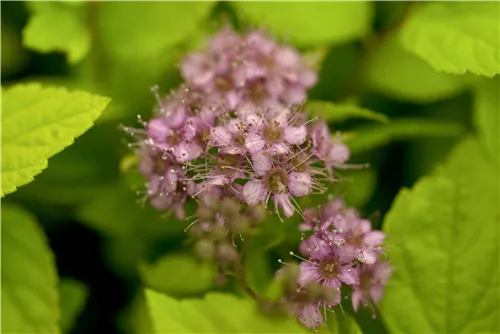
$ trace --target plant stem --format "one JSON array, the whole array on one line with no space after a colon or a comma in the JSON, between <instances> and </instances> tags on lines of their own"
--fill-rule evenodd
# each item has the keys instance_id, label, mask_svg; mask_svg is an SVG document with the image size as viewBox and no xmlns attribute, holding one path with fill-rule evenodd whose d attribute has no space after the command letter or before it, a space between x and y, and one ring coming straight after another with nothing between
<instances>
[{"instance_id":1,"label":"plant stem","mask_svg":"<svg viewBox=\"0 0 500 334\"><path fill-rule=\"evenodd\" d=\"M246 250L251 240L251 238L249 235L244 241L242 245L240 253L238 258L234 265L234 272L233 276L237 278L239 284L248 295L259 303L261 300L257 294L248 284L246 280L245 270L243 266L243 257ZM233 273L225 272L228 274L232 274Z\"/></svg>"}]
</instances>

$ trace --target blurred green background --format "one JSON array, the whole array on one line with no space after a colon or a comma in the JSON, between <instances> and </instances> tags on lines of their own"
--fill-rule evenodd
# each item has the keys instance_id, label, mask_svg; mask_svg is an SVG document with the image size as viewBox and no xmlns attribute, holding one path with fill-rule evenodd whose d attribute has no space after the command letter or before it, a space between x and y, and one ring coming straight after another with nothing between
<instances>
[{"instance_id":1,"label":"blurred green background","mask_svg":"<svg viewBox=\"0 0 500 334\"><path fill-rule=\"evenodd\" d=\"M320 77L318 84L309 92L309 99L354 104L390 117L389 123L362 119L337 119L324 108L323 115L330 120L333 129L343 131L352 152L352 163L370 163L367 169L341 171L342 183L331 190L331 194L345 196L348 203L356 207L379 227L395 196L402 187L408 187L439 164L462 134L475 131L473 124L474 90L486 79L472 74L457 75L438 72L429 64L403 47L398 37L401 28L420 4L405 2L342 2L301 5L248 2L54 2L1 2L1 65L3 86L32 81L82 90L111 97L112 101L93 127L62 152L50 159L48 167L31 183L2 199L2 203L20 204L34 215L45 231L54 254L61 282L62 326L64 333L126 333L141 332L147 322L141 308L141 287L145 285L177 297L199 296L210 290L237 291L234 283L220 288L214 284L214 268L199 265L192 258L184 229L188 223L175 221L150 208L140 206L134 190L144 182L134 171L126 136L119 128L120 124L135 125L138 114L147 120L156 102L149 88L158 84L162 92L167 92L182 82L176 66L187 52L206 45L208 37L227 23L238 29L262 28L282 41L292 43L310 59L315 59ZM257 290L264 288L278 267L276 260L299 243L294 223L266 229L246 264L252 276L248 279ZM372 321L366 311L357 316L365 333L387 332L380 318ZM314 205L325 199L310 197L310 203Z\"/></svg>"}]
</instances>

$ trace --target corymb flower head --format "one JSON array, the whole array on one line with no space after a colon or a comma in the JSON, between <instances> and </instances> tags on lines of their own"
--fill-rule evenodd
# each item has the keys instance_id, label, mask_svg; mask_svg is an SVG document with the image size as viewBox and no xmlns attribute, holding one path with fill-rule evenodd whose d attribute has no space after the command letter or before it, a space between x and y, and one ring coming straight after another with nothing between
<instances>
[{"instance_id":1,"label":"corymb flower head","mask_svg":"<svg viewBox=\"0 0 500 334\"><path fill-rule=\"evenodd\" d=\"M149 122L143 122L145 130L127 129L140 139L141 166L153 166L140 169L148 179L147 192L153 205L159 209L172 209L181 216L183 203L190 197L196 197L215 187L229 189L248 205L262 203L267 206L271 200L278 216L290 217L297 212L302 213L296 198L326 191L326 183L333 181L333 168L342 166L349 157L349 150L339 141L332 140L326 124L314 119L308 120L307 109L302 105L308 88L315 82L316 76L293 48L279 45L259 31L239 34L226 28L214 37L209 50L188 55L180 68L187 82L164 99L155 91L158 103L155 115Z\"/></svg>"},{"instance_id":2,"label":"corymb flower head","mask_svg":"<svg viewBox=\"0 0 500 334\"><path fill-rule=\"evenodd\" d=\"M314 85L317 79L316 73L305 62L297 51L291 47L280 45L260 31L252 31L244 34L240 34L228 28L222 30L211 40L209 48L202 52L197 52L188 56L181 65L181 72L188 85L206 93L212 98L225 104L228 111L234 111L249 106L268 106L277 105L286 106L290 104L300 104L306 94L306 90Z\"/></svg>"},{"instance_id":3,"label":"corymb flower head","mask_svg":"<svg viewBox=\"0 0 500 334\"><path fill-rule=\"evenodd\" d=\"M125 129L140 141L134 145L140 157L139 171L147 178L145 194L154 208L175 213L178 218L185 218L184 206L189 199L197 203L196 218L186 230L194 241L195 254L202 260L218 260L221 274L225 268L241 276L241 264L245 235L262 224L269 208L282 220L299 214L304 220L298 227L303 235L299 248L301 255L290 252L301 261L282 301L304 326L314 328L326 322L326 309L341 304L343 287L349 286L352 291L352 301L355 311L361 305L372 306L379 302L391 271L390 265L382 259L385 233L372 229L371 223L339 199L332 201L318 210L304 209L299 205L301 197L324 193L336 179L336 169L346 168L350 153L341 136L332 136L326 123L316 118L309 119L305 102L306 90L316 82L316 75L294 48L278 44L259 30L241 34L229 29L224 29L211 40L209 49L188 55L180 66L185 83L162 99L155 88L157 106L154 116L147 122L140 120L143 129Z\"/></svg>"},{"instance_id":4,"label":"corymb flower head","mask_svg":"<svg viewBox=\"0 0 500 334\"><path fill-rule=\"evenodd\" d=\"M299 226L299 230L310 235L302 241L299 248L304 258L290 251L291 255L301 260L299 267L299 274L296 280L298 286L297 291L306 291L312 285L318 285L329 292L305 303L296 299L297 293L293 291L285 298L293 303L298 303L296 315L305 326L311 328L318 327L321 313L313 310L334 307L340 303L342 286L350 286L352 291L351 297L354 310L357 311L361 305L370 307L375 317L375 306L382 299L384 287L387 283L392 272L392 267L384 257L382 243L385 237L384 232L372 230L370 222L359 217L358 213L351 208L347 208L342 201L337 199L332 201L318 210L305 210L304 215L304 222Z\"/></svg>"}]
</instances>

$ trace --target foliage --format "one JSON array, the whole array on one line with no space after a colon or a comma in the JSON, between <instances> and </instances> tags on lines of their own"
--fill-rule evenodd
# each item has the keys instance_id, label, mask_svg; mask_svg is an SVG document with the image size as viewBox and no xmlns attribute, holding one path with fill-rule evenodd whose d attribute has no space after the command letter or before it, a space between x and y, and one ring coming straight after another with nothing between
<instances>
[{"instance_id":1,"label":"foliage","mask_svg":"<svg viewBox=\"0 0 500 334\"><path fill-rule=\"evenodd\" d=\"M34 333L60 333L59 325L60 311L58 303L59 295L57 284L57 277L53 254L47 244L46 239L32 214L19 207L3 204L2 209L2 260L2 332L11 333L29 332Z\"/></svg>"},{"instance_id":2,"label":"foliage","mask_svg":"<svg viewBox=\"0 0 500 334\"><path fill-rule=\"evenodd\" d=\"M82 92L70 93L63 89L57 88L45 88L37 84L15 86L2 91L2 196L14 191L19 187L32 181L34 176L38 174L47 167L47 159L73 143L74 138L79 136L92 126L94 120L98 117L109 101L109 99Z\"/></svg>"},{"instance_id":3,"label":"foliage","mask_svg":"<svg viewBox=\"0 0 500 334\"><path fill-rule=\"evenodd\" d=\"M392 332L418 333L423 332L449 332L458 333L499 332L498 321L500 306L498 298L498 262L490 260L498 255L498 233L491 233L498 228L499 219L498 200L498 176L494 168L486 159L475 138L466 138L454 148L444 166L430 176L425 177L415 184L411 190L403 189L397 197L384 222L384 228L391 237L394 244L391 254L392 261L397 269L388 290L382 308L386 320ZM405 300L405 307L401 307L401 300ZM471 266L483 270L470 270Z\"/></svg>"},{"instance_id":4,"label":"foliage","mask_svg":"<svg viewBox=\"0 0 500 334\"><path fill-rule=\"evenodd\" d=\"M499 134L500 4L496 2L322 2L312 5L304 2L155 2L2 2L2 187L2 333L135 332L307 333L296 321L244 296L235 272L221 277L221 267L211 263L201 263L191 255L193 230L184 231L194 219L197 203L190 201L184 221L154 209L145 199L146 180L136 173L138 158L132 154L121 125L134 127L138 114L148 121L156 101L149 88L158 84L161 97L180 83L179 63L189 52L207 48L207 39L221 27L231 26L238 31L261 30L299 50L320 74L303 107L312 116L327 120L333 133L340 132L351 153L348 169L334 171L339 182L330 185L325 193L299 199L301 208L315 208L333 197L341 197L388 235L386 254L395 269L375 320L364 311L354 314L349 298L328 317L328 328L318 329L325 333L495 333L500 331L498 240L499 208ZM284 288L276 283L276 270L294 263L289 254L297 250L301 236L296 226L303 220L299 214L282 222L272 214L254 230L239 269L249 287L269 299L279 299Z\"/></svg>"}]
</instances>

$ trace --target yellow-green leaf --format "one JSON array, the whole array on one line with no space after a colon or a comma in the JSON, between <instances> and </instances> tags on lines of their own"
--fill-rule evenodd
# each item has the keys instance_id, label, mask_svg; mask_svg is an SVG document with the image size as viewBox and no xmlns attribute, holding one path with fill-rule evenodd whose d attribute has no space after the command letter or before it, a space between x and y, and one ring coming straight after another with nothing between
<instances>
[{"instance_id":1,"label":"yellow-green leaf","mask_svg":"<svg viewBox=\"0 0 500 334\"><path fill-rule=\"evenodd\" d=\"M466 138L453 150L445 165L433 174L418 181L411 190L403 189L396 199L384 222L384 228L392 244L389 256L395 269L381 306L384 319L392 333L498 333L500 315L499 282L499 239L500 213L499 208L498 175L495 169L486 159L477 141L472 138Z\"/></svg>"},{"instance_id":2,"label":"yellow-green leaf","mask_svg":"<svg viewBox=\"0 0 500 334\"><path fill-rule=\"evenodd\" d=\"M6 89L2 88L2 112L1 116L2 130L1 194L3 196L32 181L34 176L46 168L48 163L47 159L54 155L73 143L74 139L82 134L90 128L109 102L108 98L81 92L69 92L62 88L44 87L35 83L24 85L17 85Z\"/></svg>"},{"instance_id":3,"label":"yellow-green leaf","mask_svg":"<svg viewBox=\"0 0 500 334\"><path fill-rule=\"evenodd\" d=\"M88 27L87 8L80 6L67 6L61 3L52 3L51 5L42 7L35 11L29 19L28 23L23 30L23 43L26 47L42 53L48 53L57 51L67 53L68 57L68 61L72 64L78 63L88 54L91 44L91 37L90 28Z\"/></svg>"},{"instance_id":4,"label":"yellow-green leaf","mask_svg":"<svg viewBox=\"0 0 500 334\"><path fill-rule=\"evenodd\" d=\"M360 118L385 123L389 122L389 118L387 116L368 109L349 104L338 104L326 101L310 101L308 106L312 116L316 116L329 122L341 122L353 118Z\"/></svg>"},{"instance_id":5,"label":"yellow-green leaf","mask_svg":"<svg viewBox=\"0 0 500 334\"><path fill-rule=\"evenodd\" d=\"M2 333L59 333L59 321L60 317L59 302L59 297L56 268L53 255L47 244L46 238L37 223L35 217L20 207L2 204L1 245L2 249L1 256L2 263L1 284L1 303Z\"/></svg>"},{"instance_id":6,"label":"yellow-green leaf","mask_svg":"<svg viewBox=\"0 0 500 334\"><path fill-rule=\"evenodd\" d=\"M373 13L373 3L365 1L353 1L319 2L311 3L307 1L292 1L288 2L278 1L240 1L232 3L243 16L247 16L251 21L263 28L267 28L280 37L284 38L298 45L305 46L328 44L339 44L364 37L370 30Z\"/></svg>"},{"instance_id":7,"label":"yellow-green leaf","mask_svg":"<svg viewBox=\"0 0 500 334\"><path fill-rule=\"evenodd\" d=\"M500 72L500 3L496 1L465 1L463 2L434 2L427 4L423 4L415 9L415 13L411 16L401 32L401 39L406 49L427 62L436 70L450 73L461 74L468 72L491 77Z\"/></svg>"}]
</instances>

